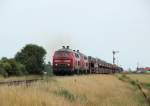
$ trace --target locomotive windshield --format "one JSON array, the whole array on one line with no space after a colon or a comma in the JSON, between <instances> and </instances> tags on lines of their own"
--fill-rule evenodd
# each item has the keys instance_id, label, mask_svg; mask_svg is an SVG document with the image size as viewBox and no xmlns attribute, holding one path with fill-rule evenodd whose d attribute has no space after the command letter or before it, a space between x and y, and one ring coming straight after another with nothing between
<instances>
[{"instance_id":1,"label":"locomotive windshield","mask_svg":"<svg viewBox=\"0 0 150 106\"><path fill-rule=\"evenodd\" d=\"M55 54L55 56L62 57L68 57L70 53L71 52L65 51L57 51Z\"/></svg>"}]
</instances>

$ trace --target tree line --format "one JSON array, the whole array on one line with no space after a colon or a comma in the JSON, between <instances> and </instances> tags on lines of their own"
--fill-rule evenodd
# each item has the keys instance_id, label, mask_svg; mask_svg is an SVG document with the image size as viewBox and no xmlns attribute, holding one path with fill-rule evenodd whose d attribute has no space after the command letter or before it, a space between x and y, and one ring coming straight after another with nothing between
<instances>
[{"instance_id":1,"label":"tree line","mask_svg":"<svg viewBox=\"0 0 150 106\"><path fill-rule=\"evenodd\" d=\"M0 75L1 75L5 77L13 76L30 75L41 75L45 73L49 75L52 75L52 68L50 62L47 64L45 63L45 59L46 51L43 47L33 44L29 44L24 47L18 52L16 54L14 57L15 58L10 58L8 59L7 57L3 57L0 61Z\"/></svg>"}]
</instances>

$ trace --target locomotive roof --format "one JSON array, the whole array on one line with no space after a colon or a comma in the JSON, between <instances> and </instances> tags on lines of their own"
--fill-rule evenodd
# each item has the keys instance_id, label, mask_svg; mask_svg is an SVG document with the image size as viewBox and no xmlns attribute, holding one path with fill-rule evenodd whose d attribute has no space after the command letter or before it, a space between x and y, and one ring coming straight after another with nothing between
<instances>
[{"instance_id":1,"label":"locomotive roof","mask_svg":"<svg viewBox=\"0 0 150 106\"><path fill-rule=\"evenodd\" d=\"M68 49L64 48L66 49L60 49L55 52L64 51L69 52L73 52L73 50L72 49Z\"/></svg>"},{"instance_id":2,"label":"locomotive roof","mask_svg":"<svg viewBox=\"0 0 150 106\"><path fill-rule=\"evenodd\" d=\"M63 52L71 52L76 53L80 55L82 55L88 57L86 55L78 51L75 51L71 49L65 48L63 48L58 50L55 52L60 52L58 51Z\"/></svg>"}]
</instances>

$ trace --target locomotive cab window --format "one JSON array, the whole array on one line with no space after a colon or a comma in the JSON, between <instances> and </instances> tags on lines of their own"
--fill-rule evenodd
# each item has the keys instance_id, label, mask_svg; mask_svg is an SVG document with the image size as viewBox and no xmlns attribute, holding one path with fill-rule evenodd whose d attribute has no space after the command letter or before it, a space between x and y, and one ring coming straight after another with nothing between
<instances>
[{"instance_id":1,"label":"locomotive cab window","mask_svg":"<svg viewBox=\"0 0 150 106\"><path fill-rule=\"evenodd\" d=\"M88 57L84 56L84 60L87 60L87 58Z\"/></svg>"},{"instance_id":2,"label":"locomotive cab window","mask_svg":"<svg viewBox=\"0 0 150 106\"><path fill-rule=\"evenodd\" d=\"M58 51L56 52L56 56L63 57L68 57L70 53L70 52Z\"/></svg>"},{"instance_id":3,"label":"locomotive cab window","mask_svg":"<svg viewBox=\"0 0 150 106\"><path fill-rule=\"evenodd\" d=\"M80 66L80 61L78 61L78 66Z\"/></svg>"},{"instance_id":4,"label":"locomotive cab window","mask_svg":"<svg viewBox=\"0 0 150 106\"><path fill-rule=\"evenodd\" d=\"M79 54L75 53L76 58L80 58Z\"/></svg>"}]
</instances>

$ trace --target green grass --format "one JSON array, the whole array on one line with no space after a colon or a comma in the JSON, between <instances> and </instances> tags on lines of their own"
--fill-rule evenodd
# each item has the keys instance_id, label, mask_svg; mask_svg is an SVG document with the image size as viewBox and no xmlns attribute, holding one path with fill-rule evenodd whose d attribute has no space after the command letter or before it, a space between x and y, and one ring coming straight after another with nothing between
<instances>
[{"instance_id":1,"label":"green grass","mask_svg":"<svg viewBox=\"0 0 150 106\"><path fill-rule=\"evenodd\" d=\"M145 83L144 86L149 89L150 89L150 83Z\"/></svg>"},{"instance_id":2,"label":"green grass","mask_svg":"<svg viewBox=\"0 0 150 106\"><path fill-rule=\"evenodd\" d=\"M150 74L127 74L127 76L134 80L137 80L141 82L142 83L150 83Z\"/></svg>"},{"instance_id":3,"label":"green grass","mask_svg":"<svg viewBox=\"0 0 150 106\"><path fill-rule=\"evenodd\" d=\"M55 91L55 93L56 95L65 97L67 99L72 102L73 100L74 102L76 98L75 97L71 92L65 89L60 89L59 91Z\"/></svg>"}]
</instances>

